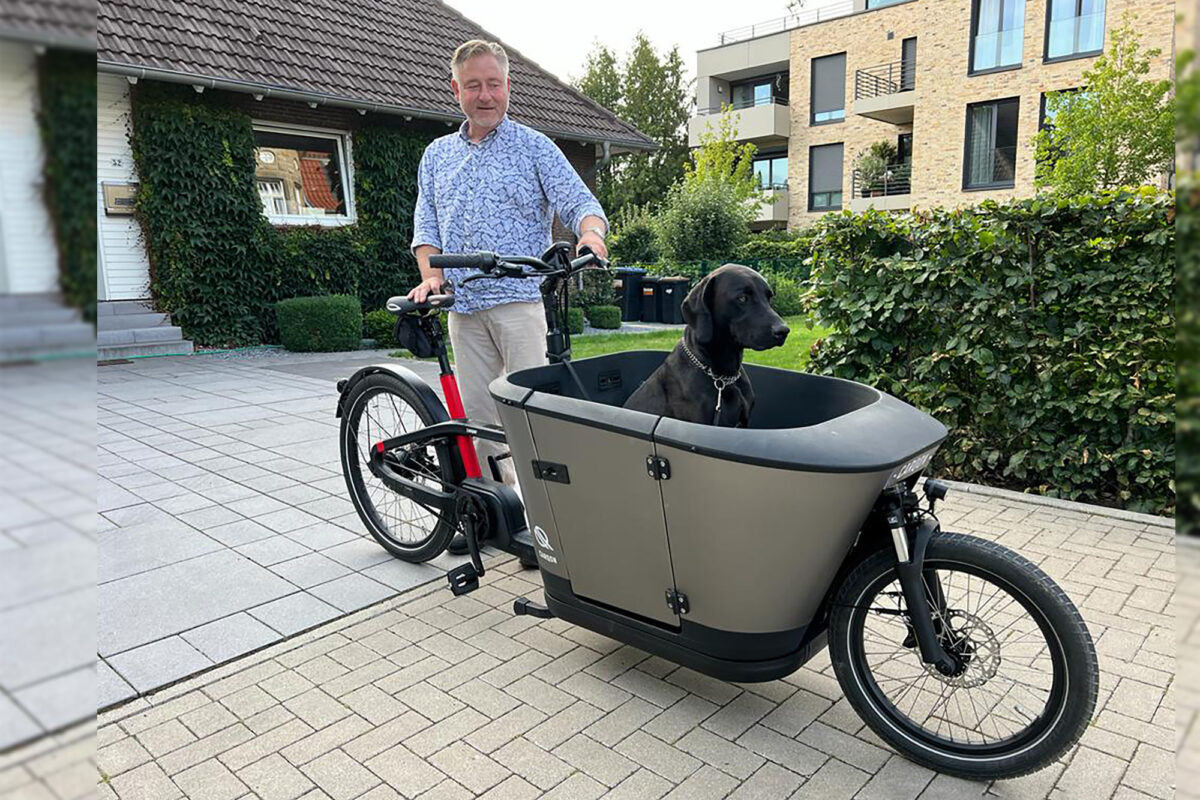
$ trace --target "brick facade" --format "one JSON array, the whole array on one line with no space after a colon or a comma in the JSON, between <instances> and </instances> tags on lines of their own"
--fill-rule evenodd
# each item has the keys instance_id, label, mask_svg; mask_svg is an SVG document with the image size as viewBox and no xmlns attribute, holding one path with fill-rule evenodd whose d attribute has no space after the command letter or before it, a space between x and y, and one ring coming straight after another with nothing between
<instances>
[{"instance_id":1,"label":"brick facade","mask_svg":"<svg viewBox=\"0 0 1200 800\"><path fill-rule=\"evenodd\" d=\"M1079 87L1083 73L1096 60L1092 57L1043 64L1048 0L1026 0L1022 65L988 74L968 75L972 0L912 0L900 4L794 29L790 36L791 131L789 145L789 185L791 189L789 228L804 227L821 215L808 211L809 147L816 145L844 142L843 208L849 208L853 159L862 150L878 140L896 141L900 133L913 133L911 208L970 206L988 198L999 200L1033 194L1033 137L1039 127L1042 92ZM1015 187L997 190L963 190L964 144L968 103L1019 97ZM917 37L913 122L909 125L895 125L854 114L855 71L900 60L902 40ZM1105 33L1119 25L1125 11L1134 11L1143 50L1158 48L1163 52L1152 63L1151 78L1172 78L1175 7L1173 0L1107 0ZM841 122L810 126L810 77L812 58L846 52L846 118Z\"/></svg>"}]
</instances>

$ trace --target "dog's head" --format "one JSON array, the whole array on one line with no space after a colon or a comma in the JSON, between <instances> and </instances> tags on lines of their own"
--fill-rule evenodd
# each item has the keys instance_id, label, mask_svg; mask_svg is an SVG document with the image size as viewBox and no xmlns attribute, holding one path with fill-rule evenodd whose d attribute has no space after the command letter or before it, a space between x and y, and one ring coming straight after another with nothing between
<instances>
[{"instance_id":1,"label":"dog's head","mask_svg":"<svg viewBox=\"0 0 1200 800\"><path fill-rule=\"evenodd\" d=\"M700 344L727 339L744 348L764 350L783 345L790 330L769 303L773 293L767 281L755 270L736 264L725 264L705 276L687 295L682 308L684 321L691 327L696 341Z\"/></svg>"}]
</instances>

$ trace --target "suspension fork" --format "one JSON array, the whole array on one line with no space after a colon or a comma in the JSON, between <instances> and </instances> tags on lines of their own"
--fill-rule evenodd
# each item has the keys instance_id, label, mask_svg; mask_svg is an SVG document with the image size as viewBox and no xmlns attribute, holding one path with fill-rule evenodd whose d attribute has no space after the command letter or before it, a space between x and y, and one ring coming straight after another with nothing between
<instances>
[{"instance_id":1,"label":"suspension fork","mask_svg":"<svg viewBox=\"0 0 1200 800\"><path fill-rule=\"evenodd\" d=\"M928 590L932 590L940 611L944 610L945 602L941 587L935 576L924 571L924 556L929 542L939 530L939 524L931 515L918 519L911 517L904 493L896 491L886 507L886 521L891 534L897 562L896 571L909 615L909 622L915 635L922 661L932 665L943 675L954 675L959 669L959 662L944 650L933 622Z\"/></svg>"}]
</instances>

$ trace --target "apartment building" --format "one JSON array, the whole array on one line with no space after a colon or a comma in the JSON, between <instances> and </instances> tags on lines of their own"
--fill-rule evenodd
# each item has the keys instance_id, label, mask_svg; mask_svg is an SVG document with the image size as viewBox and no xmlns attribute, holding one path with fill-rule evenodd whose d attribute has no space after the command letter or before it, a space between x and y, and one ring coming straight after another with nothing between
<instances>
[{"instance_id":1,"label":"apartment building","mask_svg":"<svg viewBox=\"0 0 1200 800\"><path fill-rule=\"evenodd\" d=\"M802 227L828 211L952 207L1033 194L1034 135L1045 122L1045 93L1082 88L1082 76L1107 44L1109 31L1131 12L1144 49L1162 49L1152 64L1151 79L1173 77L1174 0L846 0L836 4L719 34L717 45L697 53L697 113L689 122L689 142L693 147L724 105L732 105L738 115L738 139L757 144L755 172L764 187L775 189L775 202L761 209L755 227ZM874 148L881 158L858 160L861 153Z\"/></svg>"}]
</instances>

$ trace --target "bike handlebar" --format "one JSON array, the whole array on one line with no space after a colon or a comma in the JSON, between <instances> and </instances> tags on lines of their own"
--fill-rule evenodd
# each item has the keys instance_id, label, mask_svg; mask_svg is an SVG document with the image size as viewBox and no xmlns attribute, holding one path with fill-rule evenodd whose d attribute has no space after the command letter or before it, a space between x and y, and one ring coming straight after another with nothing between
<instances>
[{"instance_id":1,"label":"bike handlebar","mask_svg":"<svg viewBox=\"0 0 1200 800\"><path fill-rule=\"evenodd\" d=\"M436 254L429 257L429 266L436 269L455 268L489 270L496 266L497 258L496 254L487 252L468 254Z\"/></svg>"},{"instance_id":2,"label":"bike handlebar","mask_svg":"<svg viewBox=\"0 0 1200 800\"><path fill-rule=\"evenodd\" d=\"M480 269L481 274L469 276L459 281L459 285L476 280L508 277L513 278L530 278L572 274L593 265L606 269L610 263L584 247L582 255L570 261L568 267L556 267L539 258L530 256L500 255L489 252L450 256L430 256L430 267L448 266L462 268ZM449 257L452 261L433 261Z\"/></svg>"}]
</instances>

